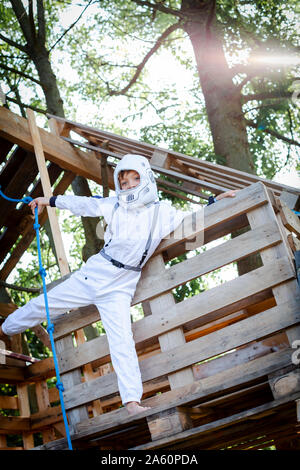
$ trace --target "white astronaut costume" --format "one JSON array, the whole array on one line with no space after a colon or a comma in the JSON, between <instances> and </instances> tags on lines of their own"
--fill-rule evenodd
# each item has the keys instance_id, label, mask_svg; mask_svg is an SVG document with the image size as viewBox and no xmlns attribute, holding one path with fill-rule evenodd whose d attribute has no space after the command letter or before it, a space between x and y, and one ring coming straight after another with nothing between
<instances>
[{"instance_id":1,"label":"white astronaut costume","mask_svg":"<svg viewBox=\"0 0 300 470\"><path fill-rule=\"evenodd\" d=\"M137 283L141 274L141 268L151 256L162 239L172 232L180 224L187 213L176 209L167 202L159 202L155 180L148 161L145 157L128 154L123 157L116 166L114 177L116 197L101 198L66 195L57 196L54 205L60 209L69 209L74 215L95 217L103 216L108 226L104 238L105 242L104 249L90 258L82 268L71 275L71 277L48 292L49 311L52 319L61 314L73 309L94 303L98 309L107 335L113 367L117 375L120 394L123 404L131 401L140 402L143 393L141 377L131 328L130 307ZM2 326L3 332L8 335L19 333L44 321L46 317L44 302L44 296L40 295L8 316ZM136 170L140 176L139 186L121 192L118 179L120 170ZM151 231L152 237L148 238Z\"/></svg>"}]
</instances>

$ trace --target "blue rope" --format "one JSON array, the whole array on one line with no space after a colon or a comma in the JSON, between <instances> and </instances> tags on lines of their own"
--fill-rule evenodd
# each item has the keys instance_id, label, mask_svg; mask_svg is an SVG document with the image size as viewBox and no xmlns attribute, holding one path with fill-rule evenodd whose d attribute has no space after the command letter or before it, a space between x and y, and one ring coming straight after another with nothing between
<instances>
[{"instance_id":1,"label":"blue rope","mask_svg":"<svg viewBox=\"0 0 300 470\"><path fill-rule=\"evenodd\" d=\"M46 313L47 317L47 330L49 334L53 355L54 364L57 378L56 387L58 389L60 398L62 413L65 427L69 450L73 450L71 440L65 407L64 402L63 393L64 389L63 384L61 381L55 346L53 335L54 331L54 324L51 322L49 310L47 292L45 279L46 275L46 271L43 267L42 262L40 242L40 236L39 231L40 225L38 221L38 209L36 206L35 211L35 222L33 226L36 232L38 254L39 266L39 273L42 279L44 296ZM0 196L9 201L14 202L22 202L27 204L33 200L31 197L26 197L22 199L13 199L5 195L1 190L1 185L0 187Z\"/></svg>"}]
</instances>

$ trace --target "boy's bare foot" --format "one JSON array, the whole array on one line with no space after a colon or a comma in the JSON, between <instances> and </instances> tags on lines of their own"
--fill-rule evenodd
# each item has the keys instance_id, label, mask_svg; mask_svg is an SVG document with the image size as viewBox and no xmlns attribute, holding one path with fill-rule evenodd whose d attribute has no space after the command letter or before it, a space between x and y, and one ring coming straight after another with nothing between
<instances>
[{"instance_id":1,"label":"boy's bare foot","mask_svg":"<svg viewBox=\"0 0 300 470\"><path fill-rule=\"evenodd\" d=\"M141 406L138 402L129 402L126 404L126 408L129 414L130 415L134 415L145 411L151 409L150 407L145 407Z\"/></svg>"}]
</instances>

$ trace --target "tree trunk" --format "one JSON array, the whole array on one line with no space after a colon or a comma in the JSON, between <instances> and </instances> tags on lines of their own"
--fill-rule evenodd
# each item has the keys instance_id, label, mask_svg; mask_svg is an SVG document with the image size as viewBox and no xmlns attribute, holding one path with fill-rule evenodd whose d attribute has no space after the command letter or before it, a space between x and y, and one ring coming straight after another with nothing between
<instances>
[{"instance_id":1,"label":"tree trunk","mask_svg":"<svg viewBox=\"0 0 300 470\"><path fill-rule=\"evenodd\" d=\"M34 63L37 70L46 101L47 108L47 112L50 114L56 115L61 117L65 117L63 106L63 101L60 94L57 84L57 80L52 68L51 64L49 60L49 54L45 47L41 47L39 44L38 49L38 53L36 50L32 51L30 55Z\"/></svg>"},{"instance_id":2,"label":"tree trunk","mask_svg":"<svg viewBox=\"0 0 300 470\"><path fill-rule=\"evenodd\" d=\"M245 172L254 174L255 170L249 146L245 120L243 114L240 91L233 83L231 73L225 57L220 29L216 19L214 0L203 1L197 0L182 0L181 11L187 15L188 19L185 29L191 41L195 56L200 83L205 100L207 114L213 141L215 153L220 163ZM238 262L238 271L241 275L261 265L260 255L254 255ZM233 237L240 235L245 229L232 233Z\"/></svg>"}]
</instances>

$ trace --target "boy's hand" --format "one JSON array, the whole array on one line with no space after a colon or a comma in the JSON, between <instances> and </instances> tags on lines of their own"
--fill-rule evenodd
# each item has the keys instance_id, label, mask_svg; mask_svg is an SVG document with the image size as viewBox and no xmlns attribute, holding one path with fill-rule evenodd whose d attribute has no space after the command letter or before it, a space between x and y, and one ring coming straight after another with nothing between
<instances>
[{"instance_id":1,"label":"boy's hand","mask_svg":"<svg viewBox=\"0 0 300 470\"><path fill-rule=\"evenodd\" d=\"M216 200L220 200L224 198L231 197L235 197L237 192L240 190L230 190L226 192L218 195L217 197L216 195Z\"/></svg>"},{"instance_id":2,"label":"boy's hand","mask_svg":"<svg viewBox=\"0 0 300 470\"><path fill-rule=\"evenodd\" d=\"M35 208L38 207L38 215L40 215L45 207L50 205L49 198L47 197L40 197L33 199L29 204L29 205L34 215Z\"/></svg>"}]
</instances>

